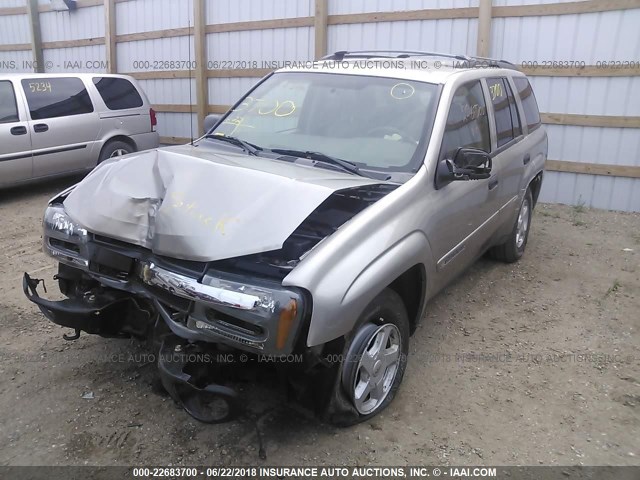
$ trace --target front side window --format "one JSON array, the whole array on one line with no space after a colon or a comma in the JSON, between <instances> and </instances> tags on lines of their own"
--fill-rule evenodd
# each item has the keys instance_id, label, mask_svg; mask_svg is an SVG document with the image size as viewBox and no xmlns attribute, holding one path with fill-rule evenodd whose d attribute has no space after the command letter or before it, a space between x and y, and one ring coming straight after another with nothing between
<instances>
[{"instance_id":1,"label":"front side window","mask_svg":"<svg viewBox=\"0 0 640 480\"><path fill-rule=\"evenodd\" d=\"M111 77L94 77L93 82L109 110L121 110L142 107L143 101L139 93L131 82L127 79Z\"/></svg>"},{"instance_id":2,"label":"front side window","mask_svg":"<svg viewBox=\"0 0 640 480\"><path fill-rule=\"evenodd\" d=\"M531 86L527 78L521 77L514 77L513 79L517 90L521 100L524 112L524 117L530 131L540 125L541 123L539 111L536 99Z\"/></svg>"},{"instance_id":3,"label":"front side window","mask_svg":"<svg viewBox=\"0 0 640 480\"><path fill-rule=\"evenodd\" d=\"M419 153L428 140L440 90L437 85L422 82L372 76L307 72L285 72L274 74L259 85L236 107L211 134L233 136L266 149L282 149L318 152L352 162L364 169L403 172L415 171L422 160Z\"/></svg>"},{"instance_id":4,"label":"front side window","mask_svg":"<svg viewBox=\"0 0 640 480\"><path fill-rule=\"evenodd\" d=\"M477 148L489 153L491 148L489 125L486 105L480 81L475 81L459 87L453 98L447 119L442 143L440 159L453 159L457 150L461 148Z\"/></svg>"},{"instance_id":5,"label":"front side window","mask_svg":"<svg viewBox=\"0 0 640 480\"><path fill-rule=\"evenodd\" d=\"M13 86L10 81L0 81L0 123L10 123L19 121L15 94Z\"/></svg>"},{"instance_id":6,"label":"front side window","mask_svg":"<svg viewBox=\"0 0 640 480\"><path fill-rule=\"evenodd\" d=\"M32 120L37 120L90 113L94 111L91 100L82 80L76 77L34 78L22 80L22 85L25 92Z\"/></svg>"}]
</instances>

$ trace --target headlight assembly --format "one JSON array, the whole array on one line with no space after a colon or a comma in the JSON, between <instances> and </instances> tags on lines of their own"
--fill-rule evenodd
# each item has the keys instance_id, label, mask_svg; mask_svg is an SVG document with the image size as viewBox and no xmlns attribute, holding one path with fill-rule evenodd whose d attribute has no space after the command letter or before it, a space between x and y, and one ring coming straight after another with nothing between
<instances>
[{"instance_id":1,"label":"headlight assembly","mask_svg":"<svg viewBox=\"0 0 640 480\"><path fill-rule=\"evenodd\" d=\"M303 294L296 289L283 287L278 283L221 272L208 272L201 281L168 270L152 262L145 262L140 265L139 276L146 284L160 288L172 294L195 302L189 323L190 327L200 331L224 337L259 350L274 352L290 352L293 347L295 333L299 328L304 307Z\"/></svg>"},{"instance_id":2,"label":"headlight assembly","mask_svg":"<svg viewBox=\"0 0 640 480\"><path fill-rule=\"evenodd\" d=\"M62 205L51 205L46 209L43 221L43 246L45 253L57 260L68 265L78 268L88 268L89 261L82 254L83 246L88 242L88 233L86 229L72 220L66 213Z\"/></svg>"},{"instance_id":3,"label":"headlight assembly","mask_svg":"<svg viewBox=\"0 0 640 480\"><path fill-rule=\"evenodd\" d=\"M55 205L47 207L44 217L43 224L45 235L52 234L59 238L67 240L76 243L86 243L88 236L87 230L72 220L66 213L62 205Z\"/></svg>"}]
</instances>

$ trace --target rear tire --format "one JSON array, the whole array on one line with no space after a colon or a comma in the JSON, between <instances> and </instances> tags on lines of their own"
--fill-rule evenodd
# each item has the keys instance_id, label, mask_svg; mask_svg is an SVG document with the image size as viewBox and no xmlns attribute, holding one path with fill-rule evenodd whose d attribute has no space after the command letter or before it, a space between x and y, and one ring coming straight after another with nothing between
<instances>
[{"instance_id":1,"label":"rear tire","mask_svg":"<svg viewBox=\"0 0 640 480\"><path fill-rule=\"evenodd\" d=\"M495 259L508 263L512 263L518 261L524 253L528 239L532 216L533 208L533 200L531 190L527 189L521 204L515 223L507 241L500 245L493 247L490 251L490 256Z\"/></svg>"},{"instance_id":2,"label":"rear tire","mask_svg":"<svg viewBox=\"0 0 640 480\"><path fill-rule=\"evenodd\" d=\"M410 325L408 315L401 297L392 289L385 289L366 308L346 342L340 367L329 407L325 413L324 418L328 422L338 426L349 426L365 421L381 412L392 402L398 390L406 368L409 347Z\"/></svg>"},{"instance_id":3,"label":"rear tire","mask_svg":"<svg viewBox=\"0 0 640 480\"><path fill-rule=\"evenodd\" d=\"M113 140L106 143L101 152L100 157L98 163L101 163L107 159L128 154L134 152L135 148L130 144L123 141Z\"/></svg>"}]
</instances>

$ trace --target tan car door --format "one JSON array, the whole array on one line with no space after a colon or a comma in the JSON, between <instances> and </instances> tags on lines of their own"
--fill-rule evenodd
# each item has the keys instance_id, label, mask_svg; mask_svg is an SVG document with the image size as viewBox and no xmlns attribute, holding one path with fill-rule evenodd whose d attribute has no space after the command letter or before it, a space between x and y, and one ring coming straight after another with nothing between
<instances>
[{"instance_id":1,"label":"tan car door","mask_svg":"<svg viewBox=\"0 0 640 480\"><path fill-rule=\"evenodd\" d=\"M446 282L475 260L497 229L498 219L496 204L498 188L498 173L493 170L490 178L481 180L452 181L434 192L435 200L443 207L432 215L429 239L436 262L440 280ZM477 80L460 86L454 95L450 108L441 147L440 160L452 159L458 149L464 147L481 149L490 154L491 148L491 140L486 100L481 82Z\"/></svg>"},{"instance_id":2,"label":"tan car door","mask_svg":"<svg viewBox=\"0 0 640 480\"><path fill-rule=\"evenodd\" d=\"M22 95L15 87L13 81L8 80L0 80L0 185L7 185L30 179L32 175L32 168L31 137Z\"/></svg>"}]
</instances>

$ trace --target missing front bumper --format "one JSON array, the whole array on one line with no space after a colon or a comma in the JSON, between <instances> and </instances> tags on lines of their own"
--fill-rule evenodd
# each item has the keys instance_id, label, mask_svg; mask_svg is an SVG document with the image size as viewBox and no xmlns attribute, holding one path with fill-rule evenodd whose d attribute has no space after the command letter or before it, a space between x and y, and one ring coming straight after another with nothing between
<instances>
[{"instance_id":1,"label":"missing front bumper","mask_svg":"<svg viewBox=\"0 0 640 480\"><path fill-rule=\"evenodd\" d=\"M24 293L30 301L36 304L47 319L61 326L74 329L77 336L80 331L105 337L127 338L133 336L140 338L146 337L153 324L153 320L151 311L142 307L135 298L125 292L112 291L98 295L88 295L81 299L77 298L69 298L59 301L53 301L42 298L37 291L37 286L44 281L37 279L33 279L25 272L22 284Z\"/></svg>"}]
</instances>

